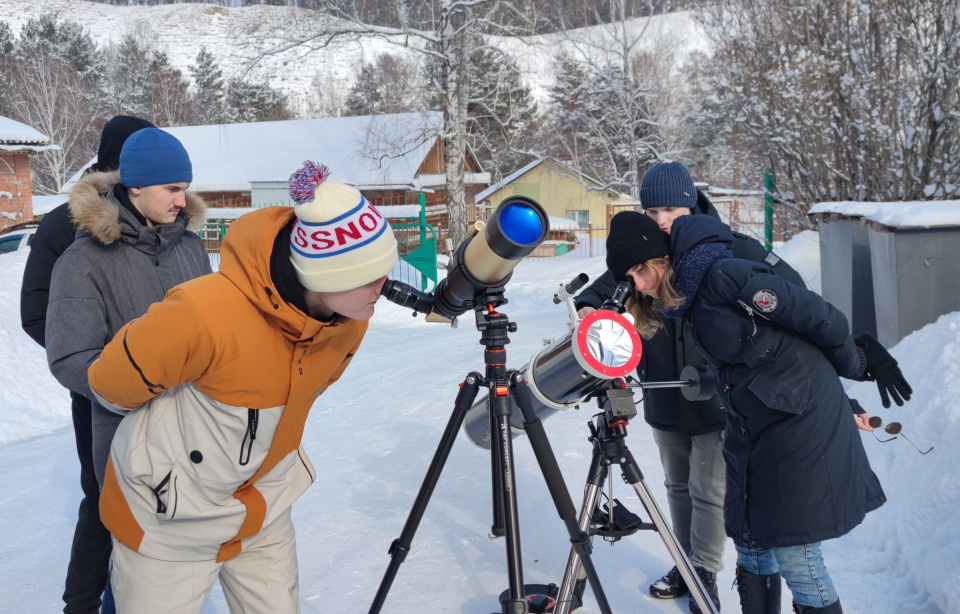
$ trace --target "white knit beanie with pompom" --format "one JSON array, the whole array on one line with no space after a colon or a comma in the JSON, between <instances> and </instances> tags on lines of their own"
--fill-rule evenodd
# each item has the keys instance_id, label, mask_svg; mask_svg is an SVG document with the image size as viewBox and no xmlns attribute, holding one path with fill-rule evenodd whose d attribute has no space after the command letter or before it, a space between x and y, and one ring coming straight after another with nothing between
<instances>
[{"instance_id":1,"label":"white knit beanie with pompom","mask_svg":"<svg viewBox=\"0 0 960 614\"><path fill-rule=\"evenodd\" d=\"M308 290L319 292L338 292L360 287L387 275L398 262L398 248L392 229L385 218L351 185L329 178L330 172L327 166L308 161L289 178L289 191L294 201L297 220L291 233L291 259L299 281Z\"/></svg>"}]
</instances>

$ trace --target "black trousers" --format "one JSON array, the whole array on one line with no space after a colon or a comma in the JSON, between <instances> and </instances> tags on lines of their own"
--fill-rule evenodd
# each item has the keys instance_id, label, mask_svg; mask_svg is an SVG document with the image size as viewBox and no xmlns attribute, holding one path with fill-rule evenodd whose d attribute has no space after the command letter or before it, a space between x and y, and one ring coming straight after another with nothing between
<instances>
[{"instance_id":1,"label":"black trousers","mask_svg":"<svg viewBox=\"0 0 960 614\"><path fill-rule=\"evenodd\" d=\"M107 583L109 562L112 546L110 534L101 522L99 512L100 487L95 474L92 449L91 401L80 395L71 392L72 406L72 416L81 471L80 476L83 495L79 508L78 520L75 529L63 596L65 614L96 614L101 606L101 596Z\"/></svg>"}]
</instances>

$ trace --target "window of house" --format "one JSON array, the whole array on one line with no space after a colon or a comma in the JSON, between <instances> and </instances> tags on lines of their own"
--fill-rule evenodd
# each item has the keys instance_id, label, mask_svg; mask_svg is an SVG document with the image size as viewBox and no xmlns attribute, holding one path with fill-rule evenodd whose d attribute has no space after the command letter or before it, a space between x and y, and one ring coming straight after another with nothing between
<instances>
[{"instance_id":1,"label":"window of house","mask_svg":"<svg viewBox=\"0 0 960 614\"><path fill-rule=\"evenodd\" d=\"M572 220L576 221L579 228L587 228L589 223L589 212L586 210L568 210L566 213L566 218Z\"/></svg>"}]
</instances>

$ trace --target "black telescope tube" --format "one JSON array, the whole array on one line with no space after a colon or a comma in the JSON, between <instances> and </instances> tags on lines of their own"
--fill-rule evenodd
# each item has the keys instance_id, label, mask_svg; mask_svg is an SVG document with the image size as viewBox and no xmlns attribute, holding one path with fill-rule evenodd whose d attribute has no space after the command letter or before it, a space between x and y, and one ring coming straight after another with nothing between
<instances>
[{"instance_id":1,"label":"black telescope tube","mask_svg":"<svg viewBox=\"0 0 960 614\"><path fill-rule=\"evenodd\" d=\"M607 309L615 311L622 314L625 309L625 304L627 300L634 291L634 285L629 281L624 281L618 285L612 297L606 300L600 309Z\"/></svg>"},{"instance_id":2,"label":"black telescope tube","mask_svg":"<svg viewBox=\"0 0 960 614\"><path fill-rule=\"evenodd\" d=\"M585 273L581 273L576 277L564 287L565 291L569 294L574 294L581 288L589 281L589 277Z\"/></svg>"},{"instance_id":3,"label":"black telescope tube","mask_svg":"<svg viewBox=\"0 0 960 614\"><path fill-rule=\"evenodd\" d=\"M405 283L394 280L387 280L384 284L381 291L381 295L388 300L402 307L412 308L415 313L428 313L432 310L434 303L434 299L433 295L419 290Z\"/></svg>"}]
</instances>

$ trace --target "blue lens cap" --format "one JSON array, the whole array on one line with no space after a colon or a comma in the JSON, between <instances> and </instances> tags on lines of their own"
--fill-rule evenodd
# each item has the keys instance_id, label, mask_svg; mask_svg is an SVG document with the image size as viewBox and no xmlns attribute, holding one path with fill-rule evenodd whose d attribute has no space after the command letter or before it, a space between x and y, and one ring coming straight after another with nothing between
<instances>
[{"instance_id":1,"label":"blue lens cap","mask_svg":"<svg viewBox=\"0 0 960 614\"><path fill-rule=\"evenodd\" d=\"M501 212L499 218L499 225L504 235L516 244L527 245L534 243L539 239L543 231L543 222L537 212L531 207L521 204L508 204Z\"/></svg>"}]
</instances>

